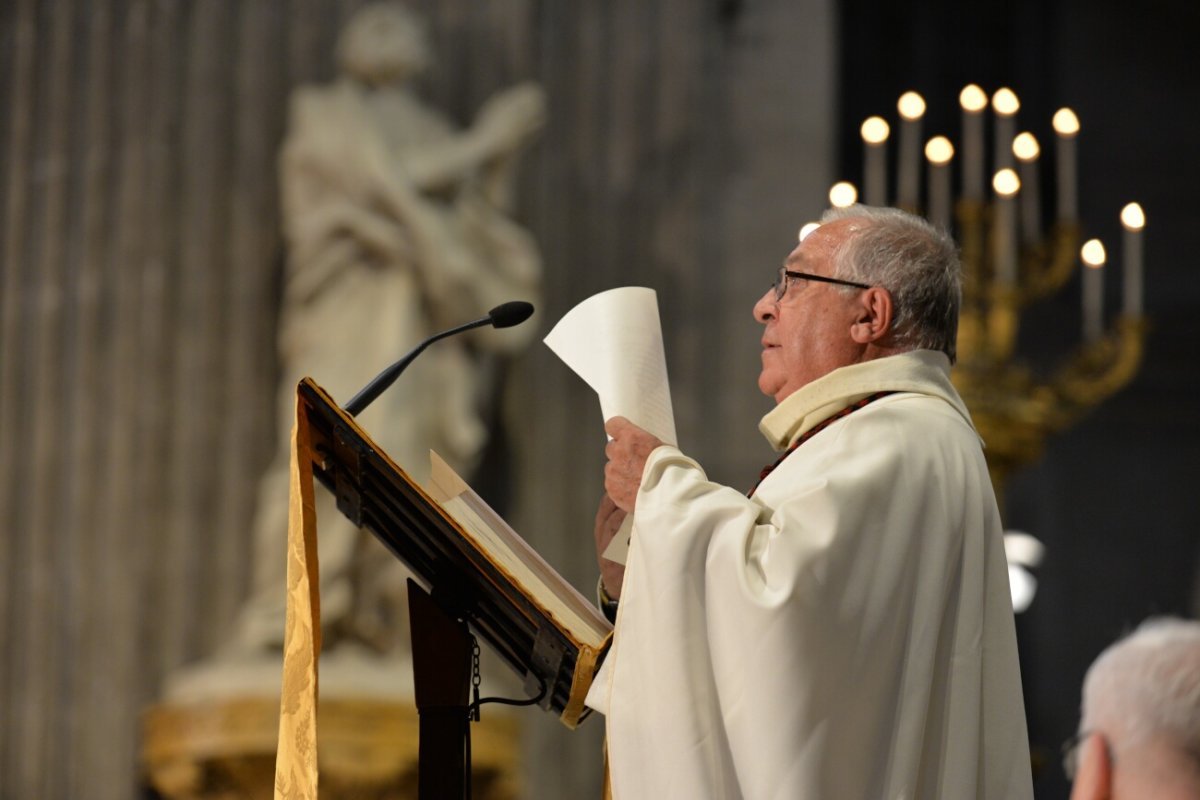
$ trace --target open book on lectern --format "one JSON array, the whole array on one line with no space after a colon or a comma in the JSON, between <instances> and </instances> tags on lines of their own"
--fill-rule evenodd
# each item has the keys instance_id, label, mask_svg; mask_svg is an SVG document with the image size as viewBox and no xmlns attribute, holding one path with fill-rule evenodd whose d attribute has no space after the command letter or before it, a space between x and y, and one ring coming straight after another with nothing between
<instances>
[{"instance_id":1,"label":"open book on lectern","mask_svg":"<svg viewBox=\"0 0 1200 800\"><path fill-rule=\"evenodd\" d=\"M429 490L417 485L313 380L305 378L298 388L311 431L314 476L335 493L339 510L355 524L366 528L413 571L447 613L465 619L519 675L524 676L530 695L542 694L541 707L557 712L566 726L574 728L588 713L583 700L612 637L612 627L599 610L559 574L434 453Z\"/></svg>"}]
</instances>

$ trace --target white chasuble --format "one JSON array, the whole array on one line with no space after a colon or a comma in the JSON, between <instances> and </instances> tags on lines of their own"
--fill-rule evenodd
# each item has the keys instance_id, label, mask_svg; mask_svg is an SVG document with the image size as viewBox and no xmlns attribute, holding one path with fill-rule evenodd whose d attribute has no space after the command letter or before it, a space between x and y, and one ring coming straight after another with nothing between
<instances>
[{"instance_id":1,"label":"white chasuble","mask_svg":"<svg viewBox=\"0 0 1200 800\"><path fill-rule=\"evenodd\" d=\"M700 466L672 446L655 449L643 473L613 647L589 697L588 704L606 714L608 751L614 800L729 799L1032 798L1029 754L1001 525L978 435L948 377L949 361L940 353L918 351L837 370L792 394L764 418L760 428L780 451L833 414L877 391L893 392L830 424L787 456L748 498L738 490L709 482Z\"/></svg>"}]
</instances>

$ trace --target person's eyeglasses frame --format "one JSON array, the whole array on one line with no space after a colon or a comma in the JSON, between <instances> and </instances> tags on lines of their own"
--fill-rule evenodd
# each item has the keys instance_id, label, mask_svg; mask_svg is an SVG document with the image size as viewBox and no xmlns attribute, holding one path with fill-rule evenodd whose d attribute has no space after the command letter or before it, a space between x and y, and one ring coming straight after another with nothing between
<instances>
[{"instance_id":1,"label":"person's eyeglasses frame","mask_svg":"<svg viewBox=\"0 0 1200 800\"><path fill-rule=\"evenodd\" d=\"M777 278L771 285L777 302L781 302L786 295L789 285L788 281L799 279L821 282L861 289L871 289L871 285L842 279L789 270L785 267L780 268Z\"/></svg>"}]
</instances>

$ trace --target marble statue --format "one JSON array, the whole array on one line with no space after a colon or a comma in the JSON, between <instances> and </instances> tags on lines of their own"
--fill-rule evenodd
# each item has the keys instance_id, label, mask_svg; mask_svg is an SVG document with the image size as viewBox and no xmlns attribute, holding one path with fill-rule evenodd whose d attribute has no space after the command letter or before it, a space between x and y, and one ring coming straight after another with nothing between
<instances>
[{"instance_id":1,"label":"marble statue","mask_svg":"<svg viewBox=\"0 0 1200 800\"><path fill-rule=\"evenodd\" d=\"M355 13L341 34L337 54L340 76L330 84L298 88L291 99L289 124L280 159L282 207L287 262L279 340L282 373L278 394L278 451L260 486L256 511L253 589L226 651L243 654L281 649L284 626L289 440L296 382L309 375L342 404L381 370L429 334L484 315L490 308L512 299L536 300L541 268L536 243L509 217L517 159L545 121L544 95L536 85L523 84L495 93L464 130L419 99L410 82L431 60L424 22L404 6L379 2ZM529 344L535 325L499 330L486 329L433 344L358 420L399 465L420 482L428 475L428 451L433 448L464 476L477 464L488 437L485 421L506 356ZM337 511L331 492L317 488L317 515L324 650L351 646L380 656L408 649L405 570L369 533L357 529Z\"/></svg>"}]
</instances>

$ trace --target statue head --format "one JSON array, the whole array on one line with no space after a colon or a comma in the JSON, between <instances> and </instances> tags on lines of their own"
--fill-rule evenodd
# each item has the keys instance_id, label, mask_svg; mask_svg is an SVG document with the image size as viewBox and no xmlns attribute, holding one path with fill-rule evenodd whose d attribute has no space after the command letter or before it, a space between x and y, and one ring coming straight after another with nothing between
<instances>
[{"instance_id":1,"label":"statue head","mask_svg":"<svg viewBox=\"0 0 1200 800\"><path fill-rule=\"evenodd\" d=\"M380 2L366 5L352 16L340 34L336 50L338 64L345 74L372 85L399 83L422 71L431 59L427 26L422 18L405 6L392 2Z\"/></svg>"}]
</instances>

